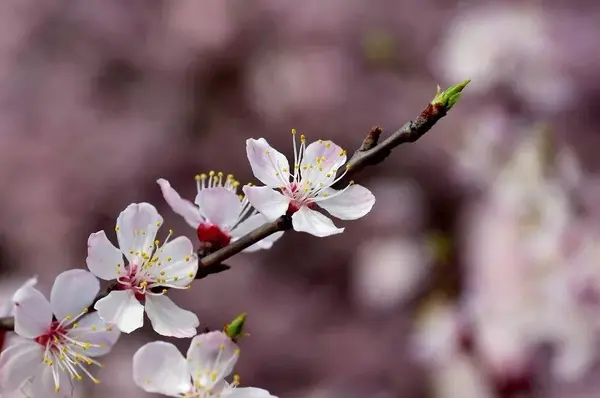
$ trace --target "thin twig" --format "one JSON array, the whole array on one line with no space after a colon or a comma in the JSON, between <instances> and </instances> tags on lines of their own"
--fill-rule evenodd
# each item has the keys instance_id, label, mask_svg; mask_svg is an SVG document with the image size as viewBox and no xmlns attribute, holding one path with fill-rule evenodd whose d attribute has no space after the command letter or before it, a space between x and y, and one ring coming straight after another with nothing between
<instances>
[{"instance_id":1,"label":"thin twig","mask_svg":"<svg viewBox=\"0 0 600 398\"><path fill-rule=\"evenodd\" d=\"M433 127L447 112L454 104L443 99L439 94L414 121L407 122L399 129L386 138L383 142L378 143L383 130L379 127L373 127L346 165L346 173L344 178L338 182L346 185L351 178L366 167L380 163L388 156L394 148L402 144L415 142ZM282 216L276 220L265 224L226 246L200 259L198 273L196 279L201 279L211 274L222 272L231 268L221 263L274 233L291 229L291 219L287 216ZM0 330L14 330L14 319L11 317L0 318ZM107 292L101 292L94 302L107 295Z\"/></svg>"}]
</instances>

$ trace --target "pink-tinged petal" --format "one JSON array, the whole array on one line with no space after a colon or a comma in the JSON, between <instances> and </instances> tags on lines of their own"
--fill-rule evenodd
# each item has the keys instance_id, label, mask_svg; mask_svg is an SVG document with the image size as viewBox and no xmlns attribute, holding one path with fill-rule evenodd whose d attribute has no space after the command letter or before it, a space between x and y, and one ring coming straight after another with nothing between
<instances>
[{"instance_id":1,"label":"pink-tinged petal","mask_svg":"<svg viewBox=\"0 0 600 398\"><path fill-rule=\"evenodd\" d=\"M266 217L265 218L272 221L283 215L287 212L290 201L289 198L274 190L268 187L258 187L245 185L242 189L251 205Z\"/></svg>"},{"instance_id":2,"label":"pink-tinged petal","mask_svg":"<svg viewBox=\"0 0 600 398\"><path fill-rule=\"evenodd\" d=\"M120 336L120 332L118 328L107 325L96 311L80 319L77 323L77 327L72 328L67 331L67 335L71 338L91 344L91 346L81 350L82 354L91 357L96 357L104 355L111 351L112 348Z\"/></svg>"},{"instance_id":3,"label":"pink-tinged petal","mask_svg":"<svg viewBox=\"0 0 600 398\"><path fill-rule=\"evenodd\" d=\"M18 391L25 382L34 375L34 371L42 362L44 347L32 341L26 341L6 348L0 355L0 389L1 393Z\"/></svg>"},{"instance_id":4,"label":"pink-tinged petal","mask_svg":"<svg viewBox=\"0 0 600 398\"><path fill-rule=\"evenodd\" d=\"M58 320L62 320L69 316L74 318L79 315L92 304L96 296L100 289L100 284L97 278L91 273L87 271L79 269L72 269L64 272L58 275L54 283L51 291L50 302L55 316Z\"/></svg>"},{"instance_id":5,"label":"pink-tinged petal","mask_svg":"<svg viewBox=\"0 0 600 398\"><path fill-rule=\"evenodd\" d=\"M139 257L129 252L147 252L149 247L153 244L158 228L163 224L163 219L154 206L148 203L135 203L128 206L125 210L121 212L117 220L117 236L121 250L130 262L135 262Z\"/></svg>"},{"instance_id":6,"label":"pink-tinged petal","mask_svg":"<svg viewBox=\"0 0 600 398\"><path fill-rule=\"evenodd\" d=\"M0 317L14 316L13 315L13 304L10 300L6 300L6 301L0 303ZM26 281L20 286L21 288L28 287L32 287L36 285L38 281L37 276L33 276L35 277L30 278ZM0 342L0 349L2 348L2 344Z\"/></svg>"},{"instance_id":7,"label":"pink-tinged petal","mask_svg":"<svg viewBox=\"0 0 600 398\"><path fill-rule=\"evenodd\" d=\"M42 364L37 366L36 374L31 384L31 397L58 398L70 398L73 396L74 386L72 380L69 376L68 372L57 369L58 383L54 380L53 369L57 365L49 366L45 364Z\"/></svg>"},{"instance_id":8,"label":"pink-tinged petal","mask_svg":"<svg viewBox=\"0 0 600 398\"><path fill-rule=\"evenodd\" d=\"M94 307L98 312L99 316L110 325L116 325L118 329L125 333L129 333L143 326L143 317L144 307L135 297L133 291L129 290L113 291L97 302Z\"/></svg>"},{"instance_id":9,"label":"pink-tinged petal","mask_svg":"<svg viewBox=\"0 0 600 398\"><path fill-rule=\"evenodd\" d=\"M133 378L135 383L141 388L147 392L161 394L174 397L181 397L190 390L192 386L190 375L187 370L187 364L185 359L176 347L172 344L159 341L144 344L133 356Z\"/></svg>"},{"instance_id":10,"label":"pink-tinged petal","mask_svg":"<svg viewBox=\"0 0 600 398\"><path fill-rule=\"evenodd\" d=\"M13 297L15 324L15 332L23 337L30 338L34 338L43 335L48 331L51 324L53 315L51 305L41 292L32 287L25 287L18 290Z\"/></svg>"},{"instance_id":11,"label":"pink-tinged petal","mask_svg":"<svg viewBox=\"0 0 600 398\"><path fill-rule=\"evenodd\" d=\"M237 223L242 207L239 197L233 192L223 187L203 188L197 195L195 201L207 222L217 225L223 229L227 230Z\"/></svg>"},{"instance_id":12,"label":"pink-tinged petal","mask_svg":"<svg viewBox=\"0 0 600 398\"><path fill-rule=\"evenodd\" d=\"M199 325L198 317L192 312L182 309L173 303L171 299L165 295L148 295L146 298L146 312L150 320L155 331L160 335L182 338L187 338L192 337L198 333L196 329Z\"/></svg>"},{"instance_id":13,"label":"pink-tinged petal","mask_svg":"<svg viewBox=\"0 0 600 398\"><path fill-rule=\"evenodd\" d=\"M187 359L189 372L192 376L195 382L207 386L212 386L220 382L232 372L239 356L239 348L228 336L219 331L214 331L208 333L200 334L193 338L187 353ZM211 378L211 374L216 374L216 378Z\"/></svg>"},{"instance_id":14,"label":"pink-tinged petal","mask_svg":"<svg viewBox=\"0 0 600 398\"><path fill-rule=\"evenodd\" d=\"M234 241L247 234L268 222L264 215L260 214L256 214L249 217L234 228L231 232L232 237ZM254 252L263 249L268 249L272 247L273 243L283 236L283 232L277 232L260 241L244 250L243 252Z\"/></svg>"},{"instance_id":15,"label":"pink-tinged petal","mask_svg":"<svg viewBox=\"0 0 600 398\"><path fill-rule=\"evenodd\" d=\"M162 192L164 198L167 203L175 213L183 217L188 224L195 229L196 229L203 220L200 214L198 207L194 205L191 201L184 199L173 189L168 181L162 178L157 180Z\"/></svg>"},{"instance_id":16,"label":"pink-tinged petal","mask_svg":"<svg viewBox=\"0 0 600 398\"><path fill-rule=\"evenodd\" d=\"M156 278L160 278L164 282L156 284L158 285L185 287L191 284L198 270L198 257L194 250L193 245L187 237L178 237L164 245L157 253L158 261L156 262L157 266L149 269L150 274Z\"/></svg>"},{"instance_id":17,"label":"pink-tinged petal","mask_svg":"<svg viewBox=\"0 0 600 398\"><path fill-rule=\"evenodd\" d=\"M337 195L338 191L330 188L324 191L327 197L321 195L317 204L333 216L343 220L355 220L364 216L371 210L375 202L375 197L368 189L360 185L355 184L350 186L342 193Z\"/></svg>"},{"instance_id":18,"label":"pink-tinged petal","mask_svg":"<svg viewBox=\"0 0 600 398\"><path fill-rule=\"evenodd\" d=\"M88 239L88 254L86 260L87 265L89 270L100 279L107 280L115 280L118 276L117 271L123 268L123 255L120 250L115 247L108 239L104 231L99 231L90 235Z\"/></svg>"},{"instance_id":19,"label":"pink-tinged petal","mask_svg":"<svg viewBox=\"0 0 600 398\"><path fill-rule=\"evenodd\" d=\"M308 233L318 237L323 237L338 234L343 232L345 228L337 228L329 218L318 212L310 209L306 206L302 206L298 211L293 214L292 219L292 224L295 231Z\"/></svg>"},{"instance_id":20,"label":"pink-tinged petal","mask_svg":"<svg viewBox=\"0 0 600 398\"><path fill-rule=\"evenodd\" d=\"M336 171L345 164L347 157L345 151L340 147L331 141L316 141L306 147L303 158L300 165L300 169L303 180L318 181L328 185L327 182L331 183L335 178Z\"/></svg>"},{"instance_id":21,"label":"pink-tinged petal","mask_svg":"<svg viewBox=\"0 0 600 398\"><path fill-rule=\"evenodd\" d=\"M266 390L258 388L252 387L247 387L241 388L231 388L226 390L221 394L222 398L278 398L272 395Z\"/></svg>"},{"instance_id":22,"label":"pink-tinged petal","mask_svg":"<svg viewBox=\"0 0 600 398\"><path fill-rule=\"evenodd\" d=\"M254 175L260 181L267 186L275 188L283 185L287 185L289 181L289 163L287 159L282 153L271 147L263 137L259 139L248 139L246 147L247 155L249 161Z\"/></svg>"}]
</instances>

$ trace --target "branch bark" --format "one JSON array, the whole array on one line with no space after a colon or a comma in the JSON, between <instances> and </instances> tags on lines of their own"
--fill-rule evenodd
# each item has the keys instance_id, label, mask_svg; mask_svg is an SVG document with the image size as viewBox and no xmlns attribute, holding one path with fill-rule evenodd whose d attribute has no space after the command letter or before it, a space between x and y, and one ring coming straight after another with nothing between
<instances>
[{"instance_id":1,"label":"branch bark","mask_svg":"<svg viewBox=\"0 0 600 398\"><path fill-rule=\"evenodd\" d=\"M346 165L346 174L336 185L347 185L351 178L365 168L380 163L391 154L392 150L401 144L415 142L431 129L447 112L454 104L438 100L439 92L437 97L425 108L415 120L407 122L399 129L379 143L380 137L383 131L380 127L373 127L367 135L359 148L354 153ZM277 232L284 231L291 229L291 217L283 216L272 222L267 223L228 245L200 259L199 264L199 269L196 279L201 279L209 275L224 271L231 268L222 262L254 244ZM0 318L0 331L14 330L14 319L10 317ZM105 296L108 292L102 292L95 301Z\"/></svg>"}]
</instances>

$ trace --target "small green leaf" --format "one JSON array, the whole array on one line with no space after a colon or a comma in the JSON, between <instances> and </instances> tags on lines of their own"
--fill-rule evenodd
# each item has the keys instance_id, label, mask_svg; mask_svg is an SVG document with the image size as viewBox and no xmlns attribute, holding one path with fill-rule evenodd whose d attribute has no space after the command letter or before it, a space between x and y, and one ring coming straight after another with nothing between
<instances>
[{"instance_id":1,"label":"small green leaf","mask_svg":"<svg viewBox=\"0 0 600 398\"><path fill-rule=\"evenodd\" d=\"M225 334L231 338L232 340L236 341L243 336L249 335L243 329L247 314L243 313L238 316L230 323L225 325L224 330Z\"/></svg>"},{"instance_id":2,"label":"small green leaf","mask_svg":"<svg viewBox=\"0 0 600 398\"><path fill-rule=\"evenodd\" d=\"M459 83L451 86L442 92L440 87L438 84L436 95L430 104L434 105L440 105L444 107L447 111L451 109L456 103L459 100L462 90L472 81L469 79Z\"/></svg>"}]
</instances>

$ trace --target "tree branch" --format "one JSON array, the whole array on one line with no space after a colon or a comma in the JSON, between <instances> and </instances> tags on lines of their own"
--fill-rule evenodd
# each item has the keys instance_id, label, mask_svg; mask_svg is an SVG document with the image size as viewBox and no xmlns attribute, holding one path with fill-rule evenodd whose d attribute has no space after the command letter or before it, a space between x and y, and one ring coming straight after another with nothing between
<instances>
[{"instance_id":1,"label":"tree branch","mask_svg":"<svg viewBox=\"0 0 600 398\"><path fill-rule=\"evenodd\" d=\"M415 142L431 129L438 121L446 115L459 98L462 90L470 81L466 81L450 87L442 93L439 88L435 98L420 114L415 120L407 122L403 126L379 144L379 140L383 130L376 126L372 128L346 165L346 175L335 185L347 185L351 178L366 167L380 163L389 155L393 149L402 144ZM272 222L267 223L228 245L204 257L199 260L199 268L196 279L202 279L209 275L221 272L231 268L222 262L256 243L277 232L284 231L291 229L291 217L283 216ZM14 330L14 319L9 317L0 318L0 330ZM103 292L96 298L95 302L109 293Z\"/></svg>"}]
</instances>

